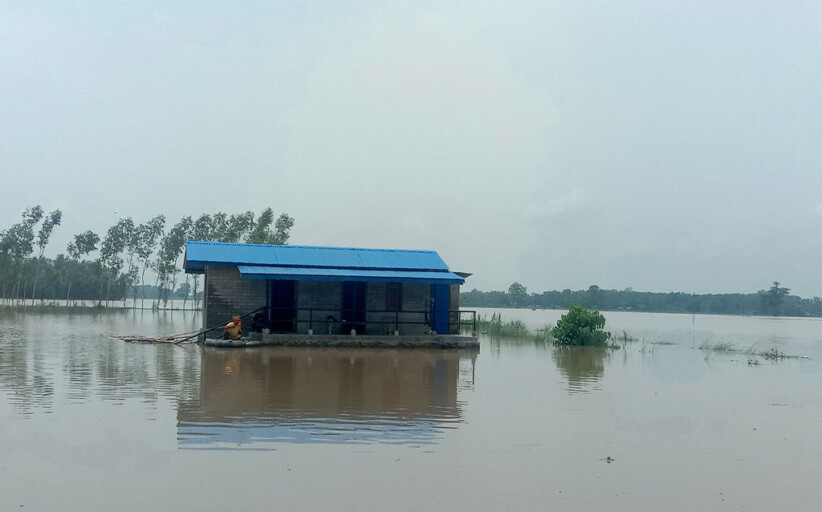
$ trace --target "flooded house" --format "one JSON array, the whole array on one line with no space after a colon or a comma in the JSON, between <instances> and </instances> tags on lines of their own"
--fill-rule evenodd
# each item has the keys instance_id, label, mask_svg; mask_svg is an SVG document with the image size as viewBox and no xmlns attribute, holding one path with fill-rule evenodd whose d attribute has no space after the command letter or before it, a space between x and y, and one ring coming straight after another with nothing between
<instances>
[{"instance_id":1,"label":"flooded house","mask_svg":"<svg viewBox=\"0 0 822 512\"><path fill-rule=\"evenodd\" d=\"M185 273L204 275L204 296L203 329L228 323L235 316L243 316L244 335L263 344L283 345L430 346L462 348L478 346L473 330L474 320L472 312L460 312L459 291L468 274L452 272L436 251L347 248L188 241L185 252ZM460 335L463 330L470 331L470 336Z\"/></svg>"}]
</instances>

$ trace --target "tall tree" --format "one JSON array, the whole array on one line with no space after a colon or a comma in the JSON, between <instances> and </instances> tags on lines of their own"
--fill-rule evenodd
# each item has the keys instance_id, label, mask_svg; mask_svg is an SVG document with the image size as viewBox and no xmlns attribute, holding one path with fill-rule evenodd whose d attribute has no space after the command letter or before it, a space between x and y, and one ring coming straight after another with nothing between
<instances>
[{"instance_id":1,"label":"tall tree","mask_svg":"<svg viewBox=\"0 0 822 512\"><path fill-rule=\"evenodd\" d=\"M140 276L140 281L144 291L145 281L145 274L150 262L150 258L159 239L162 236L166 218L162 215L158 215L141 225L136 230L137 245L136 250L138 260L142 268ZM144 308L144 297L141 297L141 308Z\"/></svg>"},{"instance_id":2,"label":"tall tree","mask_svg":"<svg viewBox=\"0 0 822 512\"><path fill-rule=\"evenodd\" d=\"M266 243L270 235L270 227L274 220L274 214L272 208L266 208L260 215L249 232L245 240L247 243L260 244Z\"/></svg>"},{"instance_id":3,"label":"tall tree","mask_svg":"<svg viewBox=\"0 0 822 512\"><path fill-rule=\"evenodd\" d=\"M139 274L138 264L135 260L140 243L138 238L137 227L131 217L125 219L121 219L121 235L124 240L124 257L125 275L127 290L130 286L136 294L135 286L137 282ZM122 298L124 308L127 298L127 292ZM133 307L136 307L136 295L133 295L134 301Z\"/></svg>"},{"instance_id":4,"label":"tall tree","mask_svg":"<svg viewBox=\"0 0 822 512\"><path fill-rule=\"evenodd\" d=\"M229 217L227 229L224 242L238 242L246 237L248 233L255 225L253 212L249 211L241 214L234 214Z\"/></svg>"},{"instance_id":5,"label":"tall tree","mask_svg":"<svg viewBox=\"0 0 822 512\"><path fill-rule=\"evenodd\" d=\"M12 226L6 231L2 244L8 253L11 260L16 269L16 285L13 295L19 303L21 296L21 285L23 270L23 263L33 253L34 231L34 226L43 218L43 209L38 205L24 210L22 221Z\"/></svg>"},{"instance_id":6,"label":"tall tree","mask_svg":"<svg viewBox=\"0 0 822 512\"><path fill-rule=\"evenodd\" d=\"M58 209L48 214L43 221L37 236L36 243L39 251L35 268L35 273L33 281L31 299L34 300L39 273L42 262L44 252L49 240L54 227L60 225L62 218L62 212Z\"/></svg>"},{"instance_id":7,"label":"tall tree","mask_svg":"<svg viewBox=\"0 0 822 512\"><path fill-rule=\"evenodd\" d=\"M207 241L212 240L213 234L213 222L211 216L207 214L203 214L193 223L190 238L190 239L200 241ZM193 283L192 294L195 307L196 309L198 302L197 294L198 294L200 274L193 274Z\"/></svg>"},{"instance_id":8,"label":"tall tree","mask_svg":"<svg viewBox=\"0 0 822 512\"><path fill-rule=\"evenodd\" d=\"M74 236L74 241L69 243L67 248L67 252L70 258L78 265L81 257L89 254L97 249L97 244L100 240L100 236L89 230L85 232ZM66 295L67 306L70 305L70 297L73 278L73 273L68 280L68 289Z\"/></svg>"},{"instance_id":9,"label":"tall tree","mask_svg":"<svg viewBox=\"0 0 822 512\"><path fill-rule=\"evenodd\" d=\"M779 282L775 281L768 291L762 290L758 292L764 312L773 316L779 316L781 313L782 307L785 297L789 295L790 290L789 288L781 287Z\"/></svg>"},{"instance_id":10,"label":"tall tree","mask_svg":"<svg viewBox=\"0 0 822 512\"><path fill-rule=\"evenodd\" d=\"M267 243L282 245L286 245L290 237L290 231L294 224L294 219L287 214L285 213L280 215L275 223L275 230L273 234L269 239Z\"/></svg>"},{"instance_id":11,"label":"tall tree","mask_svg":"<svg viewBox=\"0 0 822 512\"><path fill-rule=\"evenodd\" d=\"M259 217L250 230L246 238L246 242L260 244L272 244L283 245L287 243L290 235L290 230L293 226L294 222L293 218L286 214L280 214L275 223L273 210L270 207L263 210ZM274 231L271 230L272 223L274 223Z\"/></svg>"},{"instance_id":12,"label":"tall tree","mask_svg":"<svg viewBox=\"0 0 822 512\"><path fill-rule=\"evenodd\" d=\"M211 241L227 241L230 237L228 219L227 213L219 212L213 215L211 219L212 230L211 235Z\"/></svg>"},{"instance_id":13,"label":"tall tree","mask_svg":"<svg viewBox=\"0 0 822 512\"><path fill-rule=\"evenodd\" d=\"M104 271L105 283L101 282L101 287L100 300L102 303L102 289L104 283L106 288L105 299L106 306L108 306L110 289L112 280L117 278L123 267L123 260L121 256L127 244L128 224L129 219L119 219L117 223L109 228L101 243L99 261Z\"/></svg>"},{"instance_id":14,"label":"tall tree","mask_svg":"<svg viewBox=\"0 0 822 512\"><path fill-rule=\"evenodd\" d=\"M518 307L525 305L527 301L528 297L527 292L527 288L518 282L515 282L510 285L508 292L511 301L511 305Z\"/></svg>"},{"instance_id":15,"label":"tall tree","mask_svg":"<svg viewBox=\"0 0 822 512\"><path fill-rule=\"evenodd\" d=\"M8 275L8 270L12 267L9 253L9 249L7 246L7 231L0 231L0 279L2 282L2 291L0 292L0 296L5 302L6 298L6 294Z\"/></svg>"},{"instance_id":16,"label":"tall tree","mask_svg":"<svg viewBox=\"0 0 822 512\"><path fill-rule=\"evenodd\" d=\"M160 247L157 260L156 269L158 276L159 287L158 306L161 299L166 308L170 292L174 290L176 286L176 278L178 271L177 263L180 255L185 245L187 235L192 223L191 217L185 217L173 226L160 242Z\"/></svg>"}]
</instances>

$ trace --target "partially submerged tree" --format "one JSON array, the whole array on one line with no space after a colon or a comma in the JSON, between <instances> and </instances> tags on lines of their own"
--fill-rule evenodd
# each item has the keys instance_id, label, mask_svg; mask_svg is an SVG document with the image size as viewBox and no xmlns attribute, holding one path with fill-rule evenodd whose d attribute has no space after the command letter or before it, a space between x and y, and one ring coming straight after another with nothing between
<instances>
[{"instance_id":1,"label":"partially submerged tree","mask_svg":"<svg viewBox=\"0 0 822 512\"><path fill-rule=\"evenodd\" d=\"M105 299L106 306L108 306L110 288L112 280L117 279L123 267L123 260L121 256L128 242L128 226L130 219L120 219L115 225L110 227L107 232L101 243L99 261L104 271L105 278L105 282L101 281L100 296L100 301L102 304L103 294L102 292L104 283L106 288Z\"/></svg>"},{"instance_id":2,"label":"partially submerged tree","mask_svg":"<svg viewBox=\"0 0 822 512\"><path fill-rule=\"evenodd\" d=\"M611 336L610 332L604 331L605 319L599 311L585 308L574 304L567 314L561 316L552 332L556 344L572 346L606 346Z\"/></svg>"},{"instance_id":3,"label":"partially submerged tree","mask_svg":"<svg viewBox=\"0 0 822 512\"><path fill-rule=\"evenodd\" d=\"M24 211L22 221L10 227L4 234L3 240L0 244L10 260L16 271L16 285L12 296L19 302L21 297L21 284L23 272L23 263L33 253L34 231L34 227L41 219L43 215L43 209L38 205Z\"/></svg>"},{"instance_id":4,"label":"partially submerged tree","mask_svg":"<svg viewBox=\"0 0 822 512\"><path fill-rule=\"evenodd\" d=\"M125 267L125 274L127 286L132 288L136 294L136 288L134 288L137 282L139 274L139 268L135 259L140 246L140 242L137 229L131 217L122 220L121 230L124 239ZM126 300L126 293L122 297L124 308ZM133 294L134 304L136 306L136 295Z\"/></svg>"},{"instance_id":5,"label":"partially submerged tree","mask_svg":"<svg viewBox=\"0 0 822 512\"><path fill-rule=\"evenodd\" d=\"M165 308L167 306L169 295L176 287L176 276L178 272L177 262L180 255L184 248L188 232L192 224L192 217L184 217L170 229L168 233L161 239L155 270L157 270L159 293L155 307L158 307L161 299Z\"/></svg>"},{"instance_id":6,"label":"partially submerged tree","mask_svg":"<svg viewBox=\"0 0 822 512\"><path fill-rule=\"evenodd\" d=\"M158 215L147 222L138 226L136 232L137 246L136 250L137 258L142 267L140 277L140 282L144 290L145 282L145 274L150 262L150 258L159 239L162 236L166 218L162 215ZM144 297L141 300L141 308L144 307ZM136 305L136 296L135 298L135 307Z\"/></svg>"},{"instance_id":7,"label":"partially submerged tree","mask_svg":"<svg viewBox=\"0 0 822 512\"><path fill-rule=\"evenodd\" d=\"M60 225L62 218L62 213L59 209L51 212L43 221L39 230L36 243L39 249L33 282L31 298L33 302L35 297L36 289L44 252L49 240L54 227Z\"/></svg>"},{"instance_id":8,"label":"partially submerged tree","mask_svg":"<svg viewBox=\"0 0 822 512\"><path fill-rule=\"evenodd\" d=\"M80 258L91 253L97 249L97 244L100 240L100 236L89 230L85 232L74 236L74 241L69 243L67 247L67 252L72 261L76 264L79 264ZM66 298L67 306L70 305L70 297L73 278L73 273L68 276L68 290L66 294Z\"/></svg>"},{"instance_id":9,"label":"partially submerged tree","mask_svg":"<svg viewBox=\"0 0 822 512\"><path fill-rule=\"evenodd\" d=\"M265 208L257 218L251 211L229 215L221 212L211 215L203 214L194 221L186 216L164 237L165 217L160 214L144 224L136 225L131 218L120 219L108 229L102 238L90 231L78 235L68 244L66 252L53 259L46 258L44 253L54 228L61 224L62 214L58 209L45 216L41 207L35 206L24 211L22 221L0 232L0 296L18 302L31 298L65 298L68 303L76 297L96 299L99 306L112 300L124 300L128 289L138 292L138 277L144 291L146 271L151 267L158 275L157 287L161 302L166 306L171 294L184 290L188 292L181 295L185 302L190 296L199 301L201 277L187 275L183 286L178 287L179 259L187 240L284 244L288 241L294 220L285 213L276 218L272 208ZM99 253L93 262L81 259L99 248ZM157 250L158 240L163 242ZM188 285L193 277L193 287Z\"/></svg>"}]
</instances>

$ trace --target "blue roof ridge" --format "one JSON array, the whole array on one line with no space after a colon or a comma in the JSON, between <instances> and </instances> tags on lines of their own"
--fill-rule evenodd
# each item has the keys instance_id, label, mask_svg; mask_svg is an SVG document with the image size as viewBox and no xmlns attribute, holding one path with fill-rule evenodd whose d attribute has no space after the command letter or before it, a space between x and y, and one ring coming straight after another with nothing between
<instances>
[{"instance_id":1,"label":"blue roof ridge","mask_svg":"<svg viewBox=\"0 0 822 512\"><path fill-rule=\"evenodd\" d=\"M221 245L252 247L267 247L306 249L324 249L348 251L363 251L386 252L401 252L416 253L437 254L437 251L433 250L394 249L363 248L359 247L345 247L323 246L286 245L272 244L259 244L239 242L200 241L190 240L185 244Z\"/></svg>"},{"instance_id":2,"label":"blue roof ridge","mask_svg":"<svg viewBox=\"0 0 822 512\"><path fill-rule=\"evenodd\" d=\"M208 264L208 265L223 264L230 266L265 267L270 268L287 269L291 268L300 269L350 270L376 270L372 267L364 266L363 267L335 265L336 266L324 265L298 265L280 264L258 263L241 263L225 261L220 261L190 260L191 263ZM446 266L446 268L412 267L380 267L379 270L392 271L413 271L436 272L443 272L448 273L453 272Z\"/></svg>"}]
</instances>

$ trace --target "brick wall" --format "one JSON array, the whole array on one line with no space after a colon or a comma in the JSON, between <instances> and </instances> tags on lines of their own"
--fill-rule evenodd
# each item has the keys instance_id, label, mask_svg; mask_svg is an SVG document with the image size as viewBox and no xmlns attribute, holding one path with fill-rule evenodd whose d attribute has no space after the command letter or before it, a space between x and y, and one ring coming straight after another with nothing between
<instances>
[{"instance_id":1,"label":"brick wall","mask_svg":"<svg viewBox=\"0 0 822 512\"><path fill-rule=\"evenodd\" d=\"M266 280L248 279L243 279L237 267L227 266L206 266L204 312L204 327L210 327L229 322L234 315L242 315L266 305ZM250 326L251 322L250 318L243 318L244 326Z\"/></svg>"}]
</instances>

